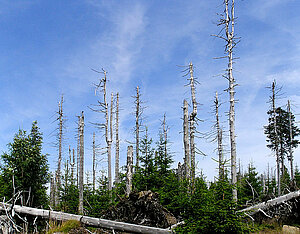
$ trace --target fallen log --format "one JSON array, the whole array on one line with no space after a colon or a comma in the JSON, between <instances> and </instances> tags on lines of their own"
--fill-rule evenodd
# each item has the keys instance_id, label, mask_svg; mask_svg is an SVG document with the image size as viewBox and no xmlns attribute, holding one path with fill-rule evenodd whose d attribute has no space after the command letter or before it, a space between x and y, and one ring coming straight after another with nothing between
<instances>
[{"instance_id":1,"label":"fallen log","mask_svg":"<svg viewBox=\"0 0 300 234\"><path fill-rule=\"evenodd\" d=\"M269 208L274 206L279 205L294 198L296 198L300 197L300 190L297 191L293 192L292 192L282 196L269 200L265 202L260 203L250 207L237 211L238 212L245 212L249 214L250 215L252 215L259 212L259 211L268 209Z\"/></svg>"},{"instance_id":2,"label":"fallen log","mask_svg":"<svg viewBox=\"0 0 300 234\"><path fill-rule=\"evenodd\" d=\"M122 231L126 232L143 233L162 233L160 234L168 233L172 233L172 230L146 226L133 224L114 221L85 216L66 213L55 211L40 209L23 206L15 205L14 204L13 209L15 212L50 219L62 221L72 220L76 220L84 224L96 227L106 228L106 229ZM0 203L0 210L5 211L3 210L11 209L12 205L5 203Z\"/></svg>"}]
</instances>

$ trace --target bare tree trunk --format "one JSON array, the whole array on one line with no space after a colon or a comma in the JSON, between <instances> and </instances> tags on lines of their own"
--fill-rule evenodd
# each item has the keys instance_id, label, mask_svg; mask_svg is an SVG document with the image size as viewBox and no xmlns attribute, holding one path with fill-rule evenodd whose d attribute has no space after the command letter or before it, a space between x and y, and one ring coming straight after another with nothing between
<instances>
[{"instance_id":1,"label":"bare tree trunk","mask_svg":"<svg viewBox=\"0 0 300 234\"><path fill-rule=\"evenodd\" d=\"M14 213L18 213L28 215L35 217L43 218L49 220L65 221L70 220L75 220L85 225L96 227L99 227L105 229L112 230L112 233L119 231L123 233L133 233L154 234L152 233L161 234L169 234L173 233L172 229L176 227L176 224L171 226L171 227L166 229L141 225L127 223L97 218L90 217L86 216L78 215L56 211L40 209L25 206L15 205L13 206L10 204L0 202L0 210L1 212L9 210L13 210Z\"/></svg>"},{"instance_id":2,"label":"bare tree trunk","mask_svg":"<svg viewBox=\"0 0 300 234\"><path fill-rule=\"evenodd\" d=\"M282 195L281 194L281 185L280 168L280 157L278 147L279 142L278 141L277 125L276 116L275 97L276 99L275 88L275 81L273 81L272 86L272 108L274 121L274 125L275 143L275 152L276 156L277 170L277 178L278 196Z\"/></svg>"},{"instance_id":3,"label":"bare tree trunk","mask_svg":"<svg viewBox=\"0 0 300 234\"><path fill-rule=\"evenodd\" d=\"M77 187L79 187L79 171L80 155L80 136L79 138L80 134L80 116L77 116L78 118L77 139L77 169L76 167L77 171L76 179L77 183Z\"/></svg>"},{"instance_id":4,"label":"bare tree trunk","mask_svg":"<svg viewBox=\"0 0 300 234\"><path fill-rule=\"evenodd\" d=\"M237 202L237 184L236 161L236 146L235 123L235 97L234 99L236 82L233 76L233 49L235 45L234 38L234 0L232 0L231 9L231 16L229 16L229 0L225 0L225 29L226 33L227 43L226 47L228 55L228 68L227 70L228 74L229 86L228 90L230 95L230 102L229 119L230 135L231 157L231 180L233 187L233 200ZM229 29L231 25L231 30Z\"/></svg>"},{"instance_id":5,"label":"bare tree trunk","mask_svg":"<svg viewBox=\"0 0 300 234\"><path fill-rule=\"evenodd\" d=\"M132 190L132 184L133 168L133 148L130 144L127 149L127 168L126 179L127 177L126 184L126 196L128 197Z\"/></svg>"},{"instance_id":6,"label":"bare tree trunk","mask_svg":"<svg viewBox=\"0 0 300 234\"><path fill-rule=\"evenodd\" d=\"M115 167L115 183L118 184L119 182L119 93L117 93L116 106L116 144Z\"/></svg>"},{"instance_id":7,"label":"bare tree trunk","mask_svg":"<svg viewBox=\"0 0 300 234\"><path fill-rule=\"evenodd\" d=\"M263 193L264 194L266 194L266 178L265 173L263 174L261 174L262 181Z\"/></svg>"},{"instance_id":8,"label":"bare tree trunk","mask_svg":"<svg viewBox=\"0 0 300 234\"><path fill-rule=\"evenodd\" d=\"M70 144L69 147L68 151L69 155L69 159L67 161L66 168L65 183L66 181L65 185L67 188L68 183L71 182L72 178L71 176L72 164L72 154Z\"/></svg>"},{"instance_id":9,"label":"bare tree trunk","mask_svg":"<svg viewBox=\"0 0 300 234\"><path fill-rule=\"evenodd\" d=\"M103 92L103 102L98 101L98 109L91 109L96 112L104 113L105 115L105 123L97 124L95 124L101 128L104 128L105 134L105 139L107 147L108 167L108 189L112 191L112 185L111 164L111 149L113 138L113 131L112 127L113 115L113 93L111 93L111 98L110 115L109 112L109 107L106 96L107 94L106 86L107 78L107 73L103 68L101 72L96 71L96 72L104 74L104 78L101 79L99 85L96 85L95 93L96 95L98 87L102 88L101 92Z\"/></svg>"},{"instance_id":10,"label":"bare tree trunk","mask_svg":"<svg viewBox=\"0 0 300 234\"><path fill-rule=\"evenodd\" d=\"M183 136L184 148L185 156L184 160L185 168L185 177L186 179L190 179L190 158L189 149L190 151L189 142L189 129L188 112L188 104L186 100L184 100L183 109L183 116L184 114L183 121L183 131L184 135Z\"/></svg>"},{"instance_id":11,"label":"bare tree trunk","mask_svg":"<svg viewBox=\"0 0 300 234\"><path fill-rule=\"evenodd\" d=\"M183 165L180 164L182 163L178 162L178 166L177 170L178 180L180 180L184 178L183 171L184 170Z\"/></svg>"},{"instance_id":12,"label":"bare tree trunk","mask_svg":"<svg viewBox=\"0 0 300 234\"><path fill-rule=\"evenodd\" d=\"M111 150L113 135L112 125L113 117L113 93L111 93L111 98L110 115L110 122L109 126L110 130L110 139L108 139L108 189L111 190L112 190L112 178L111 159Z\"/></svg>"},{"instance_id":13,"label":"bare tree trunk","mask_svg":"<svg viewBox=\"0 0 300 234\"><path fill-rule=\"evenodd\" d=\"M68 159L65 163L65 187L66 189L68 185L69 175L69 161Z\"/></svg>"},{"instance_id":14,"label":"bare tree trunk","mask_svg":"<svg viewBox=\"0 0 300 234\"><path fill-rule=\"evenodd\" d=\"M79 179L79 208L78 210L79 214L83 214L83 193L84 175L84 115L83 111L82 111L80 119L80 136L79 134L80 141L80 160Z\"/></svg>"},{"instance_id":15,"label":"bare tree trunk","mask_svg":"<svg viewBox=\"0 0 300 234\"><path fill-rule=\"evenodd\" d=\"M51 176L50 183L50 206L54 207L55 205L55 180L53 176Z\"/></svg>"},{"instance_id":16,"label":"bare tree trunk","mask_svg":"<svg viewBox=\"0 0 300 234\"><path fill-rule=\"evenodd\" d=\"M219 180L223 179L225 175L224 172L224 164L223 153L222 136L222 129L220 128L219 113L219 106L220 106L218 98L218 94L216 91L215 102L215 106L216 124L217 135L218 149L217 147L218 151L219 167Z\"/></svg>"},{"instance_id":17,"label":"bare tree trunk","mask_svg":"<svg viewBox=\"0 0 300 234\"><path fill-rule=\"evenodd\" d=\"M136 91L136 102L135 100L136 106L136 125L135 129L136 133L136 167L138 170L139 166L139 139L140 117L140 99L139 86L137 86Z\"/></svg>"},{"instance_id":18,"label":"bare tree trunk","mask_svg":"<svg viewBox=\"0 0 300 234\"><path fill-rule=\"evenodd\" d=\"M75 162L75 151L76 150L72 149L72 154L73 158L72 156L71 172L71 176L72 184L74 184L74 176Z\"/></svg>"},{"instance_id":19,"label":"bare tree trunk","mask_svg":"<svg viewBox=\"0 0 300 234\"><path fill-rule=\"evenodd\" d=\"M61 102L60 100L59 105L58 116L59 126L58 131L59 129L58 136L58 164L56 174L55 193L55 205L58 205L60 202L60 197L61 179L61 170L62 152L62 148L63 122L63 106L62 108L63 102L63 94L61 97Z\"/></svg>"},{"instance_id":20,"label":"bare tree trunk","mask_svg":"<svg viewBox=\"0 0 300 234\"><path fill-rule=\"evenodd\" d=\"M68 149L69 153L69 164L72 164L72 153L70 145L69 146L69 151Z\"/></svg>"},{"instance_id":21,"label":"bare tree trunk","mask_svg":"<svg viewBox=\"0 0 300 234\"><path fill-rule=\"evenodd\" d=\"M93 172L93 192L95 192L95 188L96 176L96 164L95 166L96 162L96 153L95 138L95 131L93 134L93 144L92 142L93 146L92 145L93 149L93 170L92 168Z\"/></svg>"},{"instance_id":22,"label":"bare tree trunk","mask_svg":"<svg viewBox=\"0 0 300 234\"><path fill-rule=\"evenodd\" d=\"M63 97L62 95L61 100L59 103L59 112L58 110L59 117L58 115L59 123L59 132L58 141L59 139L58 145L59 149L58 150L58 166L57 170L58 182L59 187L61 183L61 169L62 151L62 140L63 122L63 111L62 107L63 101Z\"/></svg>"},{"instance_id":23,"label":"bare tree trunk","mask_svg":"<svg viewBox=\"0 0 300 234\"><path fill-rule=\"evenodd\" d=\"M278 135L278 140L280 147L279 152L280 156L281 170L281 180L284 181L285 172L285 168L284 159L285 156L283 152L284 150L283 141L281 140L279 140L279 136ZM279 119L283 118L282 117L282 113L280 108L279 113Z\"/></svg>"},{"instance_id":24,"label":"bare tree trunk","mask_svg":"<svg viewBox=\"0 0 300 234\"><path fill-rule=\"evenodd\" d=\"M111 104L110 115L110 119L109 121L108 104L106 98L106 82L107 80L106 75L106 71L102 71L104 72L104 79L102 80L103 84L103 91L104 99L103 97L104 103L103 103L105 110L104 108L105 114L105 121L106 119L105 126L105 136L107 145L108 161L108 189L111 190L112 190L112 184L111 165L111 154L112 136L112 118L113 100L113 92L111 95ZM110 131L110 136L109 133L109 129Z\"/></svg>"},{"instance_id":25,"label":"bare tree trunk","mask_svg":"<svg viewBox=\"0 0 300 234\"><path fill-rule=\"evenodd\" d=\"M291 115L290 100L288 100L288 106L289 122L289 132L290 140L289 144L290 142L289 151L289 156L288 158L290 162L290 172L292 183L294 183L294 178L293 163L293 159L292 142L293 137L292 128L292 122Z\"/></svg>"},{"instance_id":26,"label":"bare tree trunk","mask_svg":"<svg viewBox=\"0 0 300 234\"><path fill-rule=\"evenodd\" d=\"M195 173L195 146L194 139L195 131L194 120L192 119L190 119L190 156L191 162L190 166L191 170L189 171L191 171L190 175L192 183L192 188L194 187Z\"/></svg>"},{"instance_id":27,"label":"bare tree trunk","mask_svg":"<svg viewBox=\"0 0 300 234\"><path fill-rule=\"evenodd\" d=\"M166 159L167 155L167 142L168 144L167 139L167 132L168 130L166 124L166 114L164 114L163 121L163 126L164 142L164 156Z\"/></svg>"},{"instance_id":28,"label":"bare tree trunk","mask_svg":"<svg viewBox=\"0 0 300 234\"><path fill-rule=\"evenodd\" d=\"M195 175L195 164L196 166L195 157L195 145L194 141L195 135L195 124L197 112L197 104L195 94L195 82L193 74L193 64L191 63L189 64L190 84L191 89L192 103L193 109L190 115L189 122L190 120L190 144L191 170L191 174L192 182L194 185Z\"/></svg>"}]
</instances>

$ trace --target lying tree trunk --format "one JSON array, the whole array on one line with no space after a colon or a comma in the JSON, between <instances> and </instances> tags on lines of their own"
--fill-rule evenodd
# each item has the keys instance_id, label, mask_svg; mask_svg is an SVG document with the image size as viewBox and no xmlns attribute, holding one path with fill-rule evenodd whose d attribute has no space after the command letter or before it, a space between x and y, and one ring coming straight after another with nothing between
<instances>
[{"instance_id":1,"label":"lying tree trunk","mask_svg":"<svg viewBox=\"0 0 300 234\"><path fill-rule=\"evenodd\" d=\"M240 212L246 212L251 215L252 215L262 210L264 210L276 205L279 205L294 198L296 198L300 197L300 190L294 192L292 192L288 194L272 199L247 208L237 211Z\"/></svg>"},{"instance_id":2,"label":"lying tree trunk","mask_svg":"<svg viewBox=\"0 0 300 234\"><path fill-rule=\"evenodd\" d=\"M117 230L126 232L141 233L172 233L172 230L158 228L139 225L120 222L102 219L85 216L66 213L55 211L40 209L16 205L14 205L13 208L15 212L35 216L37 216L48 219L52 219L61 221L72 220L76 220L84 224L92 226L104 228L113 230ZM10 209L12 205L4 203L0 203L0 211L3 210Z\"/></svg>"}]
</instances>

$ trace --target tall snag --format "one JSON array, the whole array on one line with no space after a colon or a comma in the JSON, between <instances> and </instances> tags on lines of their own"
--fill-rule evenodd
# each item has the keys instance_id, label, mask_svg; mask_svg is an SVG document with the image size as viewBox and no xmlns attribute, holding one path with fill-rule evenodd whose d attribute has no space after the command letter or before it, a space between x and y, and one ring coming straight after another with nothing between
<instances>
[{"instance_id":1,"label":"tall snag","mask_svg":"<svg viewBox=\"0 0 300 234\"><path fill-rule=\"evenodd\" d=\"M163 127L164 143L164 157L167 158L168 152L167 153L168 135L167 137L168 130L168 126L166 124L166 114L164 114L163 119L163 124L162 122Z\"/></svg>"},{"instance_id":2,"label":"tall snag","mask_svg":"<svg viewBox=\"0 0 300 234\"><path fill-rule=\"evenodd\" d=\"M215 110L216 122L215 126L217 131L217 140L218 148L217 146L218 156L218 161L219 167L218 165L219 173L219 180L223 179L225 175L224 161L223 154L222 134L222 128L220 127L219 114L219 109L220 105L218 97L218 93L216 92L214 104L215 104Z\"/></svg>"},{"instance_id":3,"label":"tall snag","mask_svg":"<svg viewBox=\"0 0 300 234\"><path fill-rule=\"evenodd\" d=\"M135 146L136 156L136 167L138 170L139 166L139 137L141 121L141 116L142 112L140 106L140 95L139 86L137 86L136 89L136 96L134 97L135 99L136 110L135 111L135 136L136 144L135 142L136 148Z\"/></svg>"},{"instance_id":4,"label":"tall snag","mask_svg":"<svg viewBox=\"0 0 300 234\"><path fill-rule=\"evenodd\" d=\"M79 214L83 214L83 193L84 175L84 115L83 110L80 117L79 134L80 143L79 152L80 157L79 168L79 208L78 210Z\"/></svg>"},{"instance_id":5,"label":"tall snag","mask_svg":"<svg viewBox=\"0 0 300 234\"><path fill-rule=\"evenodd\" d=\"M223 25L225 30L225 36L213 35L224 40L226 44L225 50L226 56L228 59L228 66L226 70L227 74L223 76L229 81L229 86L227 90L229 93L229 100L230 104L229 113L229 120L230 142L231 164L231 182L233 186L232 195L233 193L233 200L237 202L237 177L236 146L235 123L235 86L237 85L233 75L233 50L237 44L235 33L234 35L235 17L234 13L235 11L235 0L224 0L225 9L221 19L218 25Z\"/></svg>"},{"instance_id":6,"label":"tall snag","mask_svg":"<svg viewBox=\"0 0 300 234\"><path fill-rule=\"evenodd\" d=\"M235 80L233 76L233 49L235 45L234 38L234 0L232 0L231 11L231 17L229 16L228 5L229 0L225 0L226 23L225 23L227 43L228 63L228 74L229 86L230 102L229 119L230 135L231 157L231 179L233 186L233 199L237 202L237 184L236 161L236 145L235 124L235 97L234 99L235 91ZM228 30L231 23L231 32Z\"/></svg>"},{"instance_id":7,"label":"tall snag","mask_svg":"<svg viewBox=\"0 0 300 234\"><path fill-rule=\"evenodd\" d=\"M59 193L61 186L61 168L62 154L62 150L63 132L64 122L65 122L63 110L63 103L64 101L63 96L62 94L61 99L58 105L58 109L59 109L57 113L58 115L57 119L58 123L58 133L57 137L58 151L58 158L57 169L55 174L54 193L54 202L55 206L59 205L60 201L59 200L60 195Z\"/></svg>"},{"instance_id":8,"label":"tall snag","mask_svg":"<svg viewBox=\"0 0 300 234\"><path fill-rule=\"evenodd\" d=\"M194 70L193 65L191 62L188 67L188 68L183 71L187 73L183 76L189 76L188 81L189 81L188 86L190 86L191 92L192 106L192 110L190 114L188 112L188 104L186 100L184 100L184 108L183 106L184 115L183 130L184 134L183 138L184 142L185 157L184 162L185 160L185 176L191 180L193 188L195 177L196 162L195 158L196 150L195 142L195 138L197 119L197 108L196 95L195 86L197 82L194 76ZM198 153L201 153L198 149Z\"/></svg>"},{"instance_id":9,"label":"tall snag","mask_svg":"<svg viewBox=\"0 0 300 234\"><path fill-rule=\"evenodd\" d=\"M107 101L107 90L106 86L107 80L107 73L103 68L101 72L94 70L96 72L104 75L104 77L100 80L98 85L95 85L96 89L95 90L95 96L97 93L97 91L100 87L100 92L104 93L103 94L103 101L98 100L98 104L93 106L97 107L95 108L89 107L91 110L100 113L104 113L105 117L105 123L96 123L94 124L102 130L104 129L106 145L107 145L106 149L108 161L108 189L112 191L112 184L111 163L111 148L113 140L113 130L112 126L113 118L113 93L111 93L111 97L110 114L109 111L109 105Z\"/></svg>"},{"instance_id":10,"label":"tall snag","mask_svg":"<svg viewBox=\"0 0 300 234\"><path fill-rule=\"evenodd\" d=\"M73 158L72 156L71 171L71 176L72 184L74 184L74 179L75 181L74 177L75 163L75 151L76 150L72 149L72 154Z\"/></svg>"},{"instance_id":11,"label":"tall snag","mask_svg":"<svg viewBox=\"0 0 300 234\"><path fill-rule=\"evenodd\" d=\"M116 184L119 183L119 93L117 93L116 102L116 118L115 135L115 141L116 146L115 157L115 182Z\"/></svg>"},{"instance_id":12,"label":"tall snag","mask_svg":"<svg viewBox=\"0 0 300 234\"><path fill-rule=\"evenodd\" d=\"M190 127L190 145L191 165L191 176L193 183L195 179L195 164L196 166L195 157L195 151L196 153L195 145L195 141L194 143L195 137L195 131L196 127L195 126L197 111L197 104L195 94L195 79L193 73L193 65L191 62L189 65L189 72L190 76L189 80L191 89L192 103L192 108L193 106L192 112L191 112L189 117Z\"/></svg>"},{"instance_id":13,"label":"tall snag","mask_svg":"<svg viewBox=\"0 0 300 234\"><path fill-rule=\"evenodd\" d=\"M54 175L51 175L50 182L50 198L49 196L50 200L50 206L53 206L51 207L55 206L55 180L53 176Z\"/></svg>"},{"instance_id":14,"label":"tall snag","mask_svg":"<svg viewBox=\"0 0 300 234\"><path fill-rule=\"evenodd\" d=\"M188 104L186 100L184 100L183 107L183 134L184 150L185 154L184 161L185 168L184 170L185 178L188 179L190 178L190 166L191 168L190 160L190 156L189 137L189 130L188 111Z\"/></svg>"},{"instance_id":15,"label":"tall snag","mask_svg":"<svg viewBox=\"0 0 300 234\"><path fill-rule=\"evenodd\" d=\"M109 123L110 131L110 137L107 141L108 151L108 189L111 190L112 190L112 171L111 164L112 166L111 160L112 162L111 155L111 150L113 135L113 129L112 125L113 121L113 93L111 93L111 97L110 114L110 125Z\"/></svg>"},{"instance_id":16,"label":"tall snag","mask_svg":"<svg viewBox=\"0 0 300 234\"><path fill-rule=\"evenodd\" d=\"M77 129L77 158L76 163L77 161L76 168L76 178L77 188L79 185L79 170L80 154L80 136L79 138L80 134L80 116L77 116L78 120L77 121L77 126L78 124Z\"/></svg>"},{"instance_id":17,"label":"tall snag","mask_svg":"<svg viewBox=\"0 0 300 234\"><path fill-rule=\"evenodd\" d=\"M279 142L277 129L276 114L276 108L275 104L276 94L277 92L275 88L275 81L273 81L272 86L272 95L271 99L273 116L274 131L275 137L275 150L277 169L277 180L278 192L278 196L282 195L281 194L281 184L280 167L280 161L281 163L280 156L278 146L279 146Z\"/></svg>"},{"instance_id":18,"label":"tall snag","mask_svg":"<svg viewBox=\"0 0 300 234\"><path fill-rule=\"evenodd\" d=\"M126 182L126 196L128 197L132 190L132 185L133 169L133 148L130 144L127 149L127 165Z\"/></svg>"},{"instance_id":19,"label":"tall snag","mask_svg":"<svg viewBox=\"0 0 300 234\"><path fill-rule=\"evenodd\" d=\"M92 168L93 174L93 192L95 192L96 176L96 152L95 137L95 132L93 132L93 140L92 144L93 152L93 164Z\"/></svg>"},{"instance_id":20,"label":"tall snag","mask_svg":"<svg viewBox=\"0 0 300 234\"><path fill-rule=\"evenodd\" d=\"M293 153L292 146L293 136L292 121L292 117L290 104L290 100L288 100L287 113L288 111L289 119L289 136L290 140L289 145L289 154L288 159L290 162L290 170L291 180L294 185L294 179L293 162Z\"/></svg>"}]
</instances>

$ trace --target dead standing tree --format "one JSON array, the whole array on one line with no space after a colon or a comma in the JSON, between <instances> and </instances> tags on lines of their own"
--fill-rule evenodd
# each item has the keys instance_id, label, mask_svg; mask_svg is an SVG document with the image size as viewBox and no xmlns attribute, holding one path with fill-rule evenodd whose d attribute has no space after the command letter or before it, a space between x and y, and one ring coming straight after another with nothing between
<instances>
[{"instance_id":1,"label":"dead standing tree","mask_svg":"<svg viewBox=\"0 0 300 234\"><path fill-rule=\"evenodd\" d=\"M116 114L115 137L115 148L116 146L115 155L115 182L116 184L119 183L119 93L117 93L116 100Z\"/></svg>"},{"instance_id":2,"label":"dead standing tree","mask_svg":"<svg viewBox=\"0 0 300 234\"><path fill-rule=\"evenodd\" d=\"M185 173L185 178L188 179L190 178L190 156L189 137L189 130L188 111L188 103L185 99L184 101L183 108L183 113L184 117L183 118L183 134L184 150L185 154L184 161L185 169L184 175Z\"/></svg>"},{"instance_id":3,"label":"dead standing tree","mask_svg":"<svg viewBox=\"0 0 300 234\"><path fill-rule=\"evenodd\" d=\"M84 174L84 115L83 110L80 117L79 128L79 135L80 143L79 152L80 156L79 171L79 208L78 210L79 214L83 214L83 192Z\"/></svg>"},{"instance_id":4,"label":"dead standing tree","mask_svg":"<svg viewBox=\"0 0 300 234\"><path fill-rule=\"evenodd\" d=\"M219 176L219 180L223 179L225 175L225 171L224 164L225 164L223 154L223 145L222 141L223 133L222 129L220 126L219 113L219 109L220 105L218 97L218 93L216 92L214 104L215 104L215 112L216 120L215 127L217 131L217 140L218 148L217 146L218 156L218 162Z\"/></svg>"},{"instance_id":5,"label":"dead standing tree","mask_svg":"<svg viewBox=\"0 0 300 234\"><path fill-rule=\"evenodd\" d=\"M184 137L185 160L184 158L185 164L185 174L186 178L189 178L192 182L192 188L194 183L195 177L196 162L195 157L196 153L203 154L201 151L196 149L195 142L196 126L198 121L197 114L197 108L196 95L195 86L198 82L194 76L194 68L192 63L190 63L187 69L183 71L187 73L183 76L189 76L188 81L189 81L188 85L191 89L192 107L192 112L188 115L188 104L186 100L184 100L184 108L183 106L184 114L184 120L183 127Z\"/></svg>"},{"instance_id":6,"label":"dead standing tree","mask_svg":"<svg viewBox=\"0 0 300 234\"><path fill-rule=\"evenodd\" d=\"M93 152L93 163L92 167L93 175L93 192L95 192L96 175L96 151L95 136L95 132L93 132L93 140L92 144Z\"/></svg>"},{"instance_id":7,"label":"dead standing tree","mask_svg":"<svg viewBox=\"0 0 300 234\"><path fill-rule=\"evenodd\" d=\"M60 187L61 183L61 170L62 152L62 143L63 125L63 107L62 109L63 101L63 97L62 95L61 100L59 103L59 107L58 116L59 126L58 143L58 159L57 176L58 187Z\"/></svg>"},{"instance_id":8,"label":"dead standing tree","mask_svg":"<svg viewBox=\"0 0 300 234\"><path fill-rule=\"evenodd\" d=\"M65 121L63 109L63 103L64 101L63 96L62 94L61 99L58 105L58 110L57 114L58 116L56 120L57 122L58 120L58 126L57 141L56 145L58 148L58 154L57 169L55 173L55 178L53 186L53 190L52 192L54 196L53 203L54 206L58 206L60 201L59 202L59 197L60 197L59 193L61 186L61 169L62 153L62 149L63 133L64 125Z\"/></svg>"},{"instance_id":9,"label":"dead standing tree","mask_svg":"<svg viewBox=\"0 0 300 234\"><path fill-rule=\"evenodd\" d=\"M287 109L287 110L289 117L289 136L290 140L289 145L289 154L288 159L290 162L290 170L291 180L294 186L295 181L294 179L293 162L293 155L292 144L293 138L292 121L292 116L290 104L290 100L288 100Z\"/></svg>"},{"instance_id":10,"label":"dead standing tree","mask_svg":"<svg viewBox=\"0 0 300 234\"><path fill-rule=\"evenodd\" d=\"M237 202L237 180L236 159L236 146L235 123L235 88L236 84L233 75L233 49L235 45L234 38L234 0L232 0L231 11L231 17L229 17L229 11L228 6L229 0L225 0L225 10L226 18L225 23L227 43L228 63L228 71L229 89L230 99L229 122L230 131L231 165L231 180L233 187L233 200ZM231 32L228 30L231 23Z\"/></svg>"},{"instance_id":11,"label":"dead standing tree","mask_svg":"<svg viewBox=\"0 0 300 234\"><path fill-rule=\"evenodd\" d=\"M270 86L272 94L270 97L269 103L271 104L272 115L273 121L274 134L275 144L275 153L277 169L277 186L278 196L282 195L281 194L281 183L280 166L281 160L279 150L279 138L277 126L276 117L276 107L275 103L278 95L281 90L281 88L278 88L277 89L275 80L274 80L271 87Z\"/></svg>"},{"instance_id":12,"label":"dead standing tree","mask_svg":"<svg viewBox=\"0 0 300 234\"><path fill-rule=\"evenodd\" d=\"M139 86L137 86L136 89L136 96L134 97L135 99L136 110L135 113L136 120L135 121L135 130L136 146L136 150L135 148L136 154L136 167L138 170L139 166L139 137L141 122L141 115L142 113L140 105L140 95Z\"/></svg>"},{"instance_id":13,"label":"dead standing tree","mask_svg":"<svg viewBox=\"0 0 300 234\"><path fill-rule=\"evenodd\" d=\"M133 148L130 144L127 149L127 165L126 182L126 196L128 197L132 190L132 185L133 169Z\"/></svg>"},{"instance_id":14,"label":"dead standing tree","mask_svg":"<svg viewBox=\"0 0 300 234\"><path fill-rule=\"evenodd\" d=\"M108 151L108 189L111 190L112 190L112 169L111 167L112 163L111 154L111 150L113 135L113 102L113 93L111 93L111 97L110 114L110 125L109 123L110 129L110 137L107 141Z\"/></svg>"},{"instance_id":15,"label":"dead standing tree","mask_svg":"<svg viewBox=\"0 0 300 234\"><path fill-rule=\"evenodd\" d=\"M196 153L195 144L195 129L196 129L195 125L197 113L197 104L195 94L195 85L196 81L193 74L193 65L191 62L189 65L189 72L190 76L189 81L190 82L189 84L191 88L192 104L193 109L189 116L190 128L190 145L191 165L191 177L194 184L195 176L195 164L196 166L195 159L195 151Z\"/></svg>"},{"instance_id":16,"label":"dead standing tree","mask_svg":"<svg viewBox=\"0 0 300 234\"><path fill-rule=\"evenodd\" d=\"M78 125L77 130L77 137L76 135L77 139L77 158L76 163L77 161L77 168L76 166L77 172L76 179L77 185L78 188L79 184L79 170L80 154L80 136L79 138L80 132L80 116L77 116L78 119L77 124Z\"/></svg>"},{"instance_id":17,"label":"dead standing tree","mask_svg":"<svg viewBox=\"0 0 300 234\"><path fill-rule=\"evenodd\" d=\"M112 185L111 164L111 149L113 138L113 130L112 126L113 118L113 93L111 93L111 99L110 114L109 111L109 106L107 100L107 90L106 86L107 80L107 73L103 68L101 72L94 70L96 72L104 75L104 77L100 80L98 85L96 85L95 94L96 96L98 88L102 89L99 91L103 93L103 101L98 100L98 104L93 106L97 107L95 108L89 108L93 111L101 113L104 113L105 117L105 123L95 123L95 125L99 127L102 131L104 129L105 140L106 142L107 148L106 146L108 161L108 189L112 191Z\"/></svg>"},{"instance_id":18,"label":"dead standing tree","mask_svg":"<svg viewBox=\"0 0 300 234\"><path fill-rule=\"evenodd\" d=\"M223 76L229 81L229 86L227 90L229 93L229 100L230 104L229 113L229 120L230 142L231 164L231 182L233 186L232 195L233 193L233 200L237 202L237 181L236 150L236 146L235 123L235 87L237 84L234 78L233 73L233 61L234 59L233 54L233 50L238 42L236 37L234 33L235 19L235 0L224 0L225 9L219 22L218 26L224 26L221 31L225 30L225 36L213 35L224 40L226 44L225 47L225 51L226 55L225 58L228 58L228 66L226 70L226 75Z\"/></svg>"},{"instance_id":19,"label":"dead standing tree","mask_svg":"<svg viewBox=\"0 0 300 234\"><path fill-rule=\"evenodd\" d=\"M75 180L74 177L75 163L75 151L76 150L72 149L72 162L70 163L71 169L71 177L72 183L73 185Z\"/></svg>"},{"instance_id":20,"label":"dead standing tree","mask_svg":"<svg viewBox=\"0 0 300 234\"><path fill-rule=\"evenodd\" d=\"M166 123L166 114L164 114L163 119L162 125L163 129L164 143L164 157L167 158L167 157L168 151L167 153L168 147L167 148L168 144L168 131L169 129Z\"/></svg>"}]
</instances>

